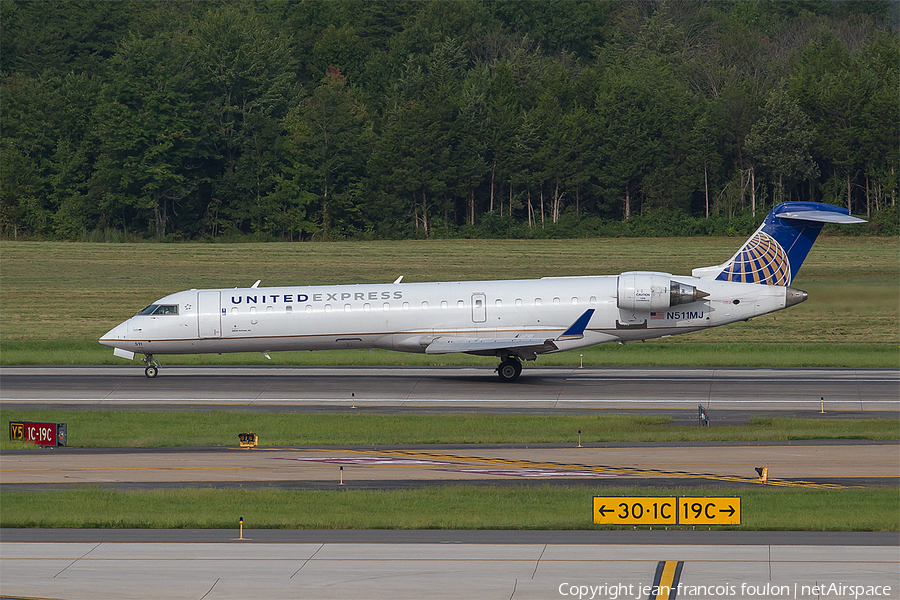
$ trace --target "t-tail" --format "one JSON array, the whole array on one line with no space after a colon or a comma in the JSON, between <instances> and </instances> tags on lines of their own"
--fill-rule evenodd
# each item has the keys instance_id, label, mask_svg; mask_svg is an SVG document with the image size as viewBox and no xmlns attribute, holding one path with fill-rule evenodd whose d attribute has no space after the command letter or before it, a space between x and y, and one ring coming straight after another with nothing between
<instances>
[{"instance_id":1,"label":"t-tail","mask_svg":"<svg viewBox=\"0 0 900 600\"><path fill-rule=\"evenodd\" d=\"M766 285L789 286L796 276L823 226L828 223L845 224L860 223L866 221L850 216L848 209L828 204L809 202L786 202L778 205L771 210L762 224L729 261L719 265L694 269L691 274L698 278L747 283L758 283Z\"/></svg>"}]
</instances>

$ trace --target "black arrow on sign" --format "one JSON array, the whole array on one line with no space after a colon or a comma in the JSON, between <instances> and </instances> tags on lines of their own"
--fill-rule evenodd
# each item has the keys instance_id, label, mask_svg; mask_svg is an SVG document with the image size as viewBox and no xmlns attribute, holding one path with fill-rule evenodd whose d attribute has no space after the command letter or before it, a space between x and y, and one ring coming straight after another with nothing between
<instances>
[{"instance_id":1,"label":"black arrow on sign","mask_svg":"<svg viewBox=\"0 0 900 600\"><path fill-rule=\"evenodd\" d=\"M728 512L729 516L733 516L735 512L735 510L732 506L728 506L729 510L727 511L724 509L720 509L720 513Z\"/></svg>"},{"instance_id":2,"label":"black arrow on sign","mask_svg":"<svg viewBox=\"0 0 900 600\"><path fill-rule=\"evenodd\" d=\"M602 517L605 517L605 513L608 512L614 512L615 509L606 509L604 503L598 510Z\"/></svg>"}]
</instances>

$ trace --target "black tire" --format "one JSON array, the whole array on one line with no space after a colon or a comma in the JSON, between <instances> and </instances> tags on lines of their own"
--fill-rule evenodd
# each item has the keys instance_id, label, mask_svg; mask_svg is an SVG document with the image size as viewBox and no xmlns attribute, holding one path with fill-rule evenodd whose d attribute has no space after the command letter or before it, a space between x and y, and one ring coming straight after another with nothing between
<instances>
[{"instance_id":1,"label":"black tire","mask_svg":"<svg viewBox=\"0 0 900 600\"><path fill-rule=\"evenodd\" d=\"M497 372L500 378L505 382L513 382L518 378L522 370L522 366L520 362L512 359L509 359L502 362L498 367Z\"/></svg>"},{"instance_id":2,"label":"black tire","mask_svg":"<svg viewBox=\"0 0 900 600\"><path fill-rule=\"evenodd\" d=\"M154 378L158 375L158 371L159 371L158 367L154 366L150 365L152 366L147 366L145 369L145 373L146 377L150 378Z\"/></svg>"}]
</instances>

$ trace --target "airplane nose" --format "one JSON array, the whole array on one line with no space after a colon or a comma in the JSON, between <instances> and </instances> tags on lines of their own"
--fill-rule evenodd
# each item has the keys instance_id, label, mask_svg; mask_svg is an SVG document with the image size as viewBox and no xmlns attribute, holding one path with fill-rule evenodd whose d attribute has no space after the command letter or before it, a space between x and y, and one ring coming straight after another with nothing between
<instances>
[{"instance_id":1,"label":"airplane nose","mask_svg":"<svg viewBox=\"0 0 900 600\"><path fill-rule=\"evenodd\" d=\"M99 343L109 347L116 347L117 342L128 339L128 321L121 323L105 334L100 338Z\"/></svg>"},{"instance_id":2,"label":"airplane nose","mask_svg":"<svg viewBox=\"0 0 900 600\"><path fill-rule=\"evenodd\" d=\"M808 296L808 292L789 287L786 289L785 308L790 307L803 302L807 300Z\"/></svg>"}]
</instances>

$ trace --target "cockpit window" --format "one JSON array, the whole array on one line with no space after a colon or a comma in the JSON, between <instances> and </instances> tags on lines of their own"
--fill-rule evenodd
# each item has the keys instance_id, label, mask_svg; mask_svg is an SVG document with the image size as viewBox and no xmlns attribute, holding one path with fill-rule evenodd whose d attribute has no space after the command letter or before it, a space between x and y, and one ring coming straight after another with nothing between
<instances>
[{"instance_id":1,"label":"cockpit window","mask_svg":"<svg viewBox=\"0 0 900 600\"><path fill-rule=\"evenodd\" d=\"M178 305L150 305L138 313L139 316L154 315L178 315Z\"/></svg>"}]
</instances>

